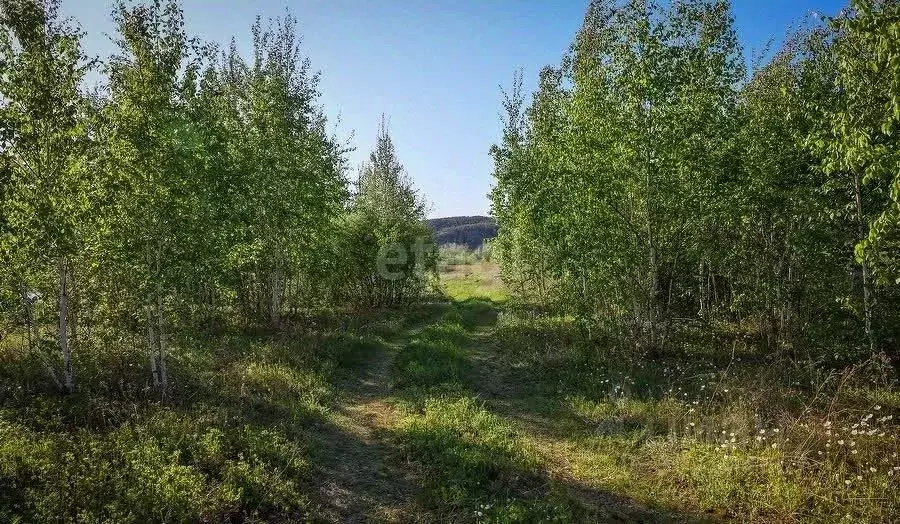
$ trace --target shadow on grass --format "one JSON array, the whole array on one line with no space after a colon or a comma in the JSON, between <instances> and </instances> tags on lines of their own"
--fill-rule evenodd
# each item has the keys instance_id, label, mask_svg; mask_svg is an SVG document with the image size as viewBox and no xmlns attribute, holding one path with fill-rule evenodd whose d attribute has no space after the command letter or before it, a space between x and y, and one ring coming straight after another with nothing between
<instances>
[{"instance_id":1,"label":"shadow on grass","mask_svg":"<svg viewBox=\"0 0 900 524\"><path fill-rule=\"evenodd\" d=\"M515 429L500 417L486 410L471 398L452 399L441 397L427 400L422 411L407 418L393 436L408 460L415 465L423 480L423 505L441 521L466 522L487 520L501 522L673 522L696 521L696 517L639 505L628 499L567 479L551 478L543 469L533 449Z\"/></svg>"},{"instance_id":2,"label":"shadow on grass","mask_svg":"<svg viewBox=\"0 0 900 524\"><path fill-rule=\"evenodd\" d=\"M304 440L310 449L310 456L313 472L308 487L313 498L314 509L313 513L318 521L345 522L358 522L411 520L415 511L414 506L420 485L403 467L397 450L390 444L380 439L378 434L366 435L364 430L348 431L329 422L323 422L310 427L305 433Z\"/></svg>"},{"instance_id":3,"label":"shadow on grass","mask_svg":"<svg viewBox=\"0 0 900 524\"><path fill-rule=\"evenodd\" d=\"M1 372L0 410L0 521L184 521L301 520L318 517L320 471L324 468L321 454L310 448L310 443L343 442L342 467L353 469L356 459L387 455L389 451L333 425L326 419L346 381L378 381L380 377L366 377L372 354L384 355L390 348L379 335L339 332L306 336L284 334L233 332L178 340L171 349L169 364L171 390L164 404L149 383L145 353L134 340L116 340L77 352L78 392L62 397L30 382L20 383L13 371L36 368L34 373L21 374L29 380L40 374L40 363L26 357ZM384 502L372 503L390 513L393 500L387 494ZM367 493L365 482L359 499L377 501L379 496ZM388 483L403 484L393 477Z\"/></svg>"}]
</instances>

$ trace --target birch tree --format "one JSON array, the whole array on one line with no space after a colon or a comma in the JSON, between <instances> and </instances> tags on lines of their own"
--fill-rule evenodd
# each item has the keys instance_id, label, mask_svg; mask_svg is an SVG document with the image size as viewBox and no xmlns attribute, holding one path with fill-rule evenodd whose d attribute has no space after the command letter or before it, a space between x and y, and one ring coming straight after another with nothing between
<instances>
[{"instance_id":1,"label":"birch tree","mask_svg":"<svg viewBox=\"0 0 900 524\"><path fill-rule=\"evenodd\" d=\"M109 63L110 95L107 117L110 130L108 147L109 171L116 190L116 202L106 225L108 247L116 263L112 269L117 278L124 282L130 296L125 306L129 314L143 325L153 381L165 397L168 386L168 374L166 366L168 314L171 284L177 280L192 241L186 222L191 215L194 189L185 173L184 155L189 154L186 119L177 107L181 71L189 50L182 12L177 3L157 1L133 6L118 3L113 14L119 33L118 44L120 51Z\"/></svg>"},{"instance_id":2,"label":"birch tree","mask_svg":"<svg viewBox=\"0 0 900 524\"><path fill-rule=\"evenodd\" d=\"M90 174L86 168L87 128L84 122L87 105L79 90L81 80L94 63L83 55L80 45L81 33L71 21L59 19L57 0L4 0L0 5L0 124L0 148L7 168L1 205L3 217L0 244L4 261L23 300L30 303L39 283L39 273L53 265L55 274L57 313L57 339L63 362L62 379L58 380L52 366L49 370L64 392L71 393L75 388L69 316L69 293L73 265L84 244L84 231L89 228Z\"/></svg>"}]
</instances>

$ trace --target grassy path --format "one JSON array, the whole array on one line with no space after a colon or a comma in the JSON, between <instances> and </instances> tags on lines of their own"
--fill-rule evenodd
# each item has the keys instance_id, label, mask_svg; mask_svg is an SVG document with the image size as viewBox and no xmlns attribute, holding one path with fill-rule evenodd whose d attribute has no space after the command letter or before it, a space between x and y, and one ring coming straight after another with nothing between
<instances>
[{"instance_id":1,"label":"grassy path","mask_svg":"<svg viewBox=\"0 0 900 524\"><path fill-rule=\"evenodd\" d=\"M329 423L320 428L315 448L319 460L315 480L322 503L321 515L328 520L344 522L403 521L415 520L415 503L420 490L414 473L402 467L396 452L383 435L396 425L399 414L387 399L391 395L389 369L394 352L388 347L378 347L360 371L342 381L342 395L337 409L329 415Z\"/></svg>"},{"instance_id":2,"label":"grassy path","mask_svg":"<svg viewBox=\"0 0 900 524\"><path fill-rule=\"evenodd\" d=\"M668 522L689 520L658 512L606 491L578 475L588 454L560 428L560 422L552 412L539 413L523 395L528 386L497 359L495 326L500 308L492 301L469 297L442 305L441 314L408 323L367 354L365 359L338 384L341 394L337 406L314 434L318 512L327 520L346 522L432 522L548 520L587 520L597 522Z\"/></svg>"},{"instance_id":3,"label":"grassy path","mask_svg":"<svg viewBox=\"0 0 900 524\"><path fill-rule=\"evenodd\" d=\"M568 320L514 313L491 267L466 267L444 275L445 298L402 311L378 311L333 328L307 333L258 333L238 331L185 338L173 353L173 399L166 403L126 385L146 380L142 349L98 348L96 361L85 361L80 393L63 398L40 389L45 380L35 362L6 349L7 371L27 377L0 391L0 497L0 521L42 521L463 522L894 522L897 516L900 439L895 419L900 410L896 389L844 375L821 382L806 369L777 369L766 361L716 361L714 347L687 345L691 352L653 361L580 343L577 329ZM804 387L801 380L831 388L819 401L819 388Z\"/></svg>"},{"instance_id":4,"label":"grassy path","mask_svg":"<svg viewBox=\"0 0 900 524\"><path fill-rule=\"evenodd\" d=\"M584 422L567 416L564 412L552 411L553 405L546 403L546 399L531 396L527 379L501 363L495 353L499 335L494 331L499 308L492 303L492 308L485 314L486 322L472 331L472 343L468 348L472 364L472 382L477 395L489 410L509 422L524 436L527 443L536 453L542 470L553 490L571 503L586 509L592 520L602 522L681 522L698 520L693 517L676 515L651 509L636 502L607 491L581 473L589 464L591 453L581 445L575 437L591 430Z\"/></svg>"}]
</instances>

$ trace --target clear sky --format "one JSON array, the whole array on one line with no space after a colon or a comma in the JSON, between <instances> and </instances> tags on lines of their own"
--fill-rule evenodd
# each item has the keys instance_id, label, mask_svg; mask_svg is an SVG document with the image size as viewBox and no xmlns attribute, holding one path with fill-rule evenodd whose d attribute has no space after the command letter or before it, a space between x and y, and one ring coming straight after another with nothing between
<instances>
[{"instance_id":1,"label":"clear sky","mask_svg":"<svg viewBox=\"0 0 900 524\"><path fill-rule=\"evenodd\" d=\"M191 35L225 44L234 36L242 50L249 51L249 28L258 13L265 18L283 15L287 7L298 19L304 47L315 69L322 72L320 101L340 136L357 148L350 156L354 169L366 156L373 145L381 113L387 115L398 154L416 184L431 204L431 217L484 214L490 209L486 195L491 186L489 147L499 138L499 85L508 85L516 68L524 69L526 86L533 89L541 66L558 63L580 24L588 0L259 0L253 1L183 0L187 30ZM740 40L748 57L774 37L776 45L789 27L808 18L811 11L833 15L847 3L843 0L732 0ZM114 48L107 35L112 33L109 0L62 0L64 14L74 16L88 34L83 46L88 54L106 58Z\"/></svg>"}]
</instances>

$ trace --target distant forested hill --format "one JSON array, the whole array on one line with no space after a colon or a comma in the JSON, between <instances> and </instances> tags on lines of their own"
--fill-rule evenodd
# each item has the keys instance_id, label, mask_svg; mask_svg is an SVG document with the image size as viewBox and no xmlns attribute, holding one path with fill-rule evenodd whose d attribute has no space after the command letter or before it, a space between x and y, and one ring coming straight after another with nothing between
<instances>
[{"instance_id":1,"label":"distant forested hill","mask_svg":"<svg viewBox=\"0 0 900 524\"><path fill-rule=\"evenodd\" d=\"M433 219L428 220L428 225L432 228L436 242L440 245L453 244L464 244L473 249L480 247L484 240L494 238L497 234L497 225L493 218L482 216L462 216Z\"/></svg>"}]
</instances>

